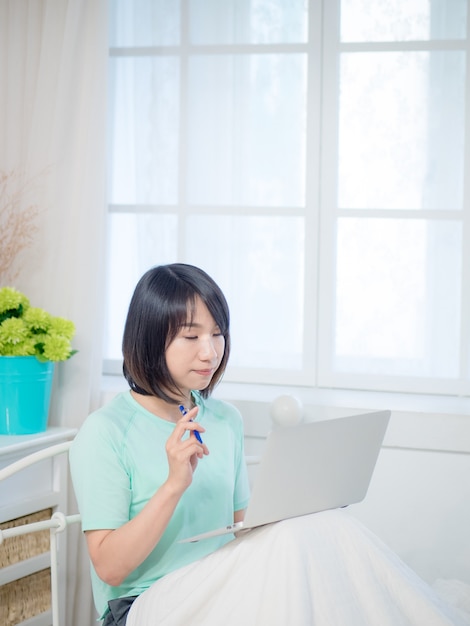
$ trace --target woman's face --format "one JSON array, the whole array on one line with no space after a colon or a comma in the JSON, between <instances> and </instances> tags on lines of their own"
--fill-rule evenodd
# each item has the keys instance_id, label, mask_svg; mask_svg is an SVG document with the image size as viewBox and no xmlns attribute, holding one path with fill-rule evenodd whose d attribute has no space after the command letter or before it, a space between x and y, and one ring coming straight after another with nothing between
<instances>
[{"instance_id":1,"label":"woman's face","mask_svg":"<svg viewBox=\"0 0 470 626\"><path fill-rule=\"evenodd\" d=\"M166 360L169 371L173 379L184 395L184 400L188 399L191 390L202 390L208 386L224 355L225 339L215 321L201 299L197 296L193 314L191 319L191 311L188 311L187 323L181 327L178 333L169 345L166 351Z\"/></svg>"}]
</instances>

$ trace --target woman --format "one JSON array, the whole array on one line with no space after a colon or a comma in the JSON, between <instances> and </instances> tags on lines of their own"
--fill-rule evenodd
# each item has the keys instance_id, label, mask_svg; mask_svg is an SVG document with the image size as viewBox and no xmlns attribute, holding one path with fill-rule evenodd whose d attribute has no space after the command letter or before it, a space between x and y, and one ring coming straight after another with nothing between
<instances>
[{"instance_id":1,"label":"woman","mask_svg":"<svg viewBox=\"0 0 470 626\"><path fill-rule=\"evenodd\" d=\"M229 536L195 544L181 545L178 540L210 528L213 524L224 525L233 520L240 521L250 496L244 457L242 420L235 408L208 396L225 371L230 349L228 305L220 289L206 273L195 267L181 264L151 269L139 281L130 304L123 339L124 373L131 391L121 394L86 420L74 442L70 457L72 474L92 565L92 579L95 602L101 615L107 614L107 601L124 596L137 596L159 578L214 551L234 537ZM197 441L195 431L204 436L204 444ZM185 407L187 414L183 416L179 406Z\"/></svg>"},{"instance_id":2,"label":"woman","mask_svg":"<svg viewBox=\"0 0 470 626\"><path fill-rule=\"evenodd\" d=\"M150 269L139 281L130 304L123 339L124 373L131 389L88 417L74 441L70 456L72 476L90 557L95 604L106 625L136 626L203 624L207 626L239 624L318 625L410 624L417 625L467 624L465 615L446 605L384 546L343 511L333 511L279 523L252 532L235 540L229 534L194 543L178 543L182 539L241 520L250 495L244 457L242 418L234 407L210 396L223 374L230 353L229 310L221 290L205 272L190 265L174 264Z\"/></svg>"}]
</instances>

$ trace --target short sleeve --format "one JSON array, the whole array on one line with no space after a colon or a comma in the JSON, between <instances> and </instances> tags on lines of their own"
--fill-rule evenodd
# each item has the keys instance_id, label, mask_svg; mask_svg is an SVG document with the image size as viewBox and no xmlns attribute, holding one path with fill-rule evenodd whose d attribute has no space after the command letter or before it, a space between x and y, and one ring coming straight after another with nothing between
<instances>
[{"instance_id":1,"label":"short sleeve","mask_svg":"<svg viewBox=\"0 0 470 626\"><path fill-rule=\"evenodd\" d=\"M70 465L72 481L82 520L82 530L118 528L128 520L131 497L130 480L124 461L124 441L121 433L113 431L112 425L101 414L97 413L89 416L77 434L70 451Z\"/></svg>"}]
</instances>

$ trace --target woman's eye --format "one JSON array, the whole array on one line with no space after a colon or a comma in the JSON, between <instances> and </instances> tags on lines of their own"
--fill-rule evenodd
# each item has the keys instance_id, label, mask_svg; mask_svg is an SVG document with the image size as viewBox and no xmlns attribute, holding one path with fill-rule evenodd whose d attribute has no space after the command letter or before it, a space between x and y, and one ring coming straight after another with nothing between
<instances>
[{"instance_id":1,"label":"woman's eye","mask_svg":"<svg viewBox=\"0 0 470 626\"><path fill-rule=\"evenodd\" d=\"M195 336L186 336L185 338L189 340L195 340L199 337Z\"/></svg>"}]
</instances>

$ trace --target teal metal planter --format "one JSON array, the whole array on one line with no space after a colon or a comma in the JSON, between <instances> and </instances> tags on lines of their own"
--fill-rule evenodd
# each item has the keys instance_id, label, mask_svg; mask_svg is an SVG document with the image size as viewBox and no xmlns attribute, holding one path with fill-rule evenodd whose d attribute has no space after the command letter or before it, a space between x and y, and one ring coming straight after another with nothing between
<instances>
[{"instance_id":1,"label":"teal metal planter","mask_svg":"<svg viewBox=\"0 0 470 626\"><path fill-rule=\"evenodd\" d=\"M19 435L39 433L45 431L47 426L55 362L40 362L35 356L0 356L0 435Z\"/></svg>"}]
</instances>

